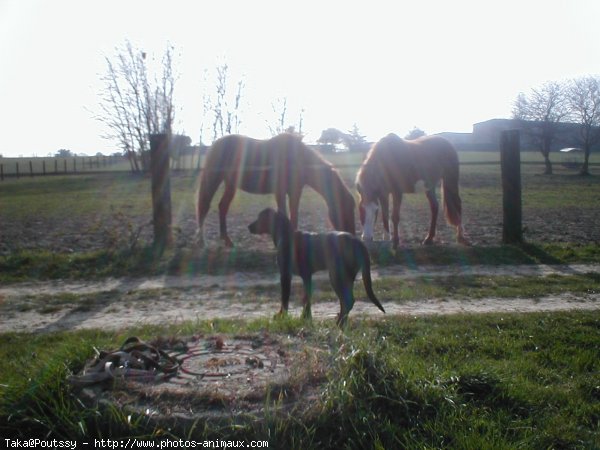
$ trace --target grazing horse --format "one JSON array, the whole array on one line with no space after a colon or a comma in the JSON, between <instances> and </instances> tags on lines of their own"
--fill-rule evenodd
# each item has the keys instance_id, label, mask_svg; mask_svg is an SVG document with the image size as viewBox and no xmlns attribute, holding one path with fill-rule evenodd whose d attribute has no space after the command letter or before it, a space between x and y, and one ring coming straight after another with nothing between
<instances>
[{"instance_id":1,"label":"grazing horse","mask_svg":"<svg viewBox=\"0 0 600 450\"><path fill-rule=\"evenodd\" d=\"M372 241L373 229L379 203L381 205L383 225L389 236L389 195L392 195L393 205L392 216L393 228L392 247L397 248L399 244L398 226L400 217L400 209L403 193L414 193L416 182L423 180L431 212L429 232L422 244L432 244L435 234L439 207L435 191L438 181L442 179L443 205L447 222L456 227L456 238L459 243L470 245L463 234L461 219L461 202L458 185L459 175L459 165L457 153L449 141L439 136L427 136L409 141L404 140L393 134L389 134L376 143L368 153L357 174L356 186L360 195L359 210L360 220L363 227L363 239Z\"/></svg>"},{"instance_id":2,"label":"grazing horse","mask_svg":"<svg viewBox=\"0 0 600 450\"><path fill-rule=\"evenodd\" d=\"M231 247L233 243L227 233L226 216L230 205L238 188L253 194L275 194L278 211L287 216L286 195L289 199L290 217L293 228L297 228L300 197L304 186L309 185L322 196L328 205L330 223L337 230L355 234L354 198L335 168L318 153L304 144L299 136L291 133L284 133L267 140L258 140L239 135L228 135L215 141L207 154L201 176L197 204L197 242L201 247L204 243L203 232L204 221L210 207L211 201L221 183L225 184L224 193L219 204L220 238L224 240L226 246Z\"/></svg>"}]
</instances>

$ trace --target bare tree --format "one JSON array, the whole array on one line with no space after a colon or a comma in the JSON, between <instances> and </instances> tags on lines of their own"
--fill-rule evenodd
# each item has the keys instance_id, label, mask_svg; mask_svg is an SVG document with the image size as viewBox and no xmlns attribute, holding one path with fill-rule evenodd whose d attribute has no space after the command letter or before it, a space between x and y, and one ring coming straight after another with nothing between
<instances>
[{"instance_id":1,"label":"bare tree","mask_svg":"<svg viewBox=\"0 0 600 450\"><path fill-rule=\"evenodd\" d=\"M284 132L296 134L301 137L303 136L303 124L304 108L300 110L299 116L297 124L290 124L288 121L288 100L286 96L282 98L278 98L271 103L272 110L275 115L274 123L272 124L267 121L267 125L272 136L275 136Z\"/></svg>"},{"instance_id":2,"label":"bare tree","mask_svg":"<svg viewBox=\"0 0 600 450\"><path fill-rule=\"evenodd\" d=\"M566 89L565 85L557 82L547 82L539 88L533 88L528 94L520 93L515 102L513 108L513 118L531 122L525 131L536 141L545 161L545 174L552 174L552 165L549 157L552 144L555 139L557 131L557 124L562 121L567 117L569 112L566 99Z\"/></svg>"},{"instance_id":3,"label":"bare tree","mask_svg":"<svg viewBox=\"0 0 600 450\"><path fill-rule=\"evenodd\" d=\"M146 53L133 47L129 41L123 48L117 49L115 59L106 58L107 72L101 79L104 83L104 88L100 94L100 114L97 118L106 125L109 131L104 137L117 141L130 162L132 171L145 170L148 166L149 135L155 133L171 133L174 119L173 97L175 84L175 77L173 71L173 46L168 46L160 62L162 73L150 79Z\"/></svg>"},{"instance_id":4,"label":"bare tree","mask_svg":"<svg viewBox=\"0 0 600 450\"><path fill-rule=\"evenodd\" d=\"M268 124L269 129L272 136L275 136L279 134L284 132L286 129L287 101L287 97L282 98L278 98L271 103L271 107L276 116L276 119L274 125Z\"/></svg>"},{"instance_id":5,"label":"bare tree","mask_svg":"<svg viewBox=\"0 0 600 450\"><path fill-rule=\"evenodd\" d=\"M237 82L235 93L232 98L230 94L229 66L225 63L216 67L216 91L214 96L204 95L204 114L212 116L212 137L213 141L226 134L239 133L239 129L242 122L241 117L243 90L245 86L243 77ZM203 123L202 129L205 127Z\"/></svg>"},{"instance_id":6,"label":"bare tree","mask_svg":"<svg viewBox=\"0 0 600 450\"><path fill-rule=\"evenodd\" d=\"M580 139L581 145L584 151L584 162L580 170L580 175L589 175L589 159L591 148L596 144L600 142L600 77L586 76L574 80L570 83L568 93L568 102L570 109L572 119L576 121L580 124Z\"/></svg>"}]
</instances>

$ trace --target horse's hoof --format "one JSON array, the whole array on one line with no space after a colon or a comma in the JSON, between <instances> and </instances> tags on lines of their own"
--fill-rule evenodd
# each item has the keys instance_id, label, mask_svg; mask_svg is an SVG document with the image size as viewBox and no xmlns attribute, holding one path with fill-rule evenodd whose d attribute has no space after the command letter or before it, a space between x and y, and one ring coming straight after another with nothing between
<instances>
[{"instance_id":1,"label":"horse's hoof","mask_svg":"<svg viewBox=\"0 0 600 450\"><path fill-rule=\"evenodd\" d=\"M301 317L303 320L312 321L312 316L311 312L303 312L301 316Z\"/></svg>"},{"instance_id":2,"label":"horse's hoof","mask_svg":"<svg viewBox=\"0 0 600 450\"><path fill-rule=\"evenodd\" d=\"M273 317L274 320L279 320L287 316L287 311L285 310L281 310L277 312Z\"/></svg>"},{"instance_id":3,"label":"horse's hoof","mask_svg":"<svg viewBox=\"0 0 600 450\"><path fill-rule=\"evenodd\" d=\"M458 243L464 246L472 246L471 242L463 236L457 238L457 243Z\"/></svg>"}]
</instances>

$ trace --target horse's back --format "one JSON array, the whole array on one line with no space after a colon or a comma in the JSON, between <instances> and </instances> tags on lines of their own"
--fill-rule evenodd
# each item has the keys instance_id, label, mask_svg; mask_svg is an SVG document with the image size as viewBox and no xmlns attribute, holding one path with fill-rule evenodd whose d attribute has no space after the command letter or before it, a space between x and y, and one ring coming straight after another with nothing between
<instances>
[{"instance_id":1,"label":"horse's back","mask_svg":"<svg viewBox=\"0 0 600 450\"><path fill-rule=\"evenodd\" d=\"M266 140L261 140L239 135L228 135L217 140L211 147L205 161L205 170L221 172L225 180L250 193L271 193L290 183L292 179L298 179L306 165L306 155L308 148L295 136L285 133Z\"/></svg>"},{"instance_id":2,"label":"horse's back","mask_svg":"<svg viewBox=\"0 0 600 450\"><path fill-rule=\"evenodd\" d=\"M396 190L406 193L414 193L416 181L423 180L428 188L435 185L449 167L454 167L458 165L458 159L455 149L448 140L440 136L426 136L411 140L405 140L394 134L390 134L378 141L372 149L363 165L370 165L377 170L369 176L374 177L380 177L379 182L385 182L391 192Z\"/></svg>"},{"instance_id":3,"label":"horse's back","mask_svg":"<svg viewBox=\"0 0 600 450\"><path fill-rule=\"evenodd\" d=\"M423 153L434 156L453 159L458 157L455 149L451 142L442 136L434 136L424 136L413 141L407 141L415 144L420 150Z\"/></svg>"}]
</instances>

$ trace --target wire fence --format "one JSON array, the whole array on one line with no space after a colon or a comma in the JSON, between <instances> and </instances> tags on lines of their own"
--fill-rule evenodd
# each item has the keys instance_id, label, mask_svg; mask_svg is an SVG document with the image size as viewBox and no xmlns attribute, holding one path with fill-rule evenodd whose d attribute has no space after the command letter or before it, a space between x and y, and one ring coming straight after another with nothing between
<instances>
[{"instance_id":1,"label":"wire fence","mask_svg":"<svg viewBox=\"0 0 600 450\"><path fill-rule=\"evenodd\" d=\"M58 157L6 158L0 158L0 181L9 178L19 178L58 175L68 175L113 172L128 172L132 171L130 161L124 156L113 155L109 156L79 157L62 158ZM202 156L186 155L180 158L171 159L170 166L172 171L200 171ZM498 154L490 152L483 154L478 154L475 159L469 158L460 162L462 166L477 165L500 165ZM563 155L557 155L553 162L573 170L581 166L581 161L575 161ZM361 160L344 160L332 161L335 167L339 169L359 168ZM531 160L527 157L520 162L525 165L533 164L538 165L544 162L540 160ZM599 162L592 158L589 166L600 166Z\"/></svg>"}]
</instances>

